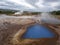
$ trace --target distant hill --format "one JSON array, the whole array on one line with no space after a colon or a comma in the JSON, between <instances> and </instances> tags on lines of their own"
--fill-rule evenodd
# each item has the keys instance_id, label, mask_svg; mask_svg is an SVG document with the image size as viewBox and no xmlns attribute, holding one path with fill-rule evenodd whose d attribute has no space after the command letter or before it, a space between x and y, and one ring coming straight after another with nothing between
<instances>
[{"instance_id":1,"label":"distant hill","mask_svg":"<svg viewBox=\"0 0 60 45\"><path fill-rule=\"evenodd\" d=\"M52 14L56 15L60 15L60 10L56 11L49 12Z\"/></svg>"},{"instance_id":2,"label":"distant hill","mask_svg":"<svg viewBox=\"0 0 60 45\"><path fill-rule=\"evenodd\" d=\"M7 9L0 9L0 14L4 14L11 15L15 13L16 12L21 12L19 10L15 10ZM42 13L40 12L35 12L27 11L23 11L22 15L37 15ZM19 15L20 15L20 14L19 13Z\"/></svg>"},{"instance_id":3,"label":"distant hill","mask_svg":"<svg viewBox=\"0 0 60 45\"><path fill-rule=\"evenodd\" d=\"M18 11L19 10L15 10L7 9L0 9L0 14L12 14Z\"/></svg>"}]
</instances>

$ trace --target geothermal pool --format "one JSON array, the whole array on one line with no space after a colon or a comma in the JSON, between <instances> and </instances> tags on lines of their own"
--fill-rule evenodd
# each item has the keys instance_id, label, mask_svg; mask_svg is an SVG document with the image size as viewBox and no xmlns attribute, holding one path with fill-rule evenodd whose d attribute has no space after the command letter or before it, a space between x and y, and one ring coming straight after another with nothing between
<instances>
[{"instance_id":1,"label":"geothermal pool","mask_svg":"<svg viewBox=\"0 0 60 45\"><path fill-rule=\"evenodd\" d=\"M48 28L39 24L34 24L36 25L33 25L27 28L27 32L23 35L23 38L53 38L55 35L55 33L54 33Z\"/></svg>"}]
</instances>

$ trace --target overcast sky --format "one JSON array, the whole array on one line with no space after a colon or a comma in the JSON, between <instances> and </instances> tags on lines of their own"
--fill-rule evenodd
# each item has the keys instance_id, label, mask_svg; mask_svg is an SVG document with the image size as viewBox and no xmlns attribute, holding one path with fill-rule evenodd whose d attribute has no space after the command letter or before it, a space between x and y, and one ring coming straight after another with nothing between
<instances>
[{"instance_id":1,"label":"overcast sky","mask_svg":"<svg viewBox=\"0 0 60 45\"><path fill-rule=\"evenodd\" d=\"M10 9L21 10L34 11L47 11L60 10L60 0L0 0L0 10L1 8L4 9Z\"/></svg>"}]
</instances>

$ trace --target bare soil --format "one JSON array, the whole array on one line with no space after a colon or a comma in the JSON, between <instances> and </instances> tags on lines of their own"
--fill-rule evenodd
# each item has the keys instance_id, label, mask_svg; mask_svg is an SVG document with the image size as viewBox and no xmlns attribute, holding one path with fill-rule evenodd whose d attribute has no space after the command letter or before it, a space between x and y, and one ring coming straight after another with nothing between
<instances>
[{"instance_id":1,"label":"bare soil","mask_svg":"<svg viewBox=\"0 0 60 45\"><path fill-rule=\"evenodd\" d=\"M24 19L25 20L21 19L0 19L0 45L14 45L10 42L13 37L14 34L18 32L16 31L20 31L18 30L24 25L31 22L32 21L34 20L32 20L28 19L30 20ZM59 34L59 38L57 42L57 45L60 45L60 28L55 31ZM56 25L57 29L60 25ZM46 25L48 25L47 23Z\"/></svg>"}]
</instances>

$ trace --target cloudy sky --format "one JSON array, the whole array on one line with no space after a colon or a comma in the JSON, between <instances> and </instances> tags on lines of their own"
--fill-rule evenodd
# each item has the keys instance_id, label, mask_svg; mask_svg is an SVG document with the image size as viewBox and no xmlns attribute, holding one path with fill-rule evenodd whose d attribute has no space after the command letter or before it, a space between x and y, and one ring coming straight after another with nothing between
<instances>
[{"instance_id":1,"label":"cloudy sky","mask_svg":"<svg viewBox=\"0 0 60 45\"><path fill-rule=\"evenodd\" d=\"M21 10L34 11L47 11L60 10L60 0L0 0L0 10L1 8L4 9L10 9Z\"/></svg>"}]
</instances>

